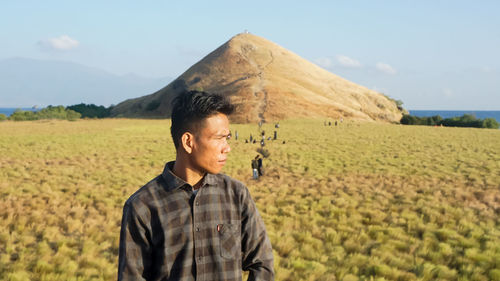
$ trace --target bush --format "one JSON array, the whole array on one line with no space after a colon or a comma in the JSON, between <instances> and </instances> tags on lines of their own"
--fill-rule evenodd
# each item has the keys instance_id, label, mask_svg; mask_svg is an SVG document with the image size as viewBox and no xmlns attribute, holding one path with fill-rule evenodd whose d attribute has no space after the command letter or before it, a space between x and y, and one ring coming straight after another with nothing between
<instances>
[{"instance_id":1,"label":"bush","mask_svg":"<svg viewBox=\"0 0 500 281\"><path fill-rule=\"evenodd\" d=\"M109 117L110 115L111 107L107 108L103 106L98 106L94 104L86 104L82 103L80 104L74 105L66 107L66 109L72 110L76 112L80 113L82 118L102 118Z\"/></svg>"},{"instance_id":2,"label":"bush","mask_svg":"<svg viewBox=\"0 0 500 281\"><path fill-rule=\"evenodd\" d=\"M146 106L146 110L151 111L155 110L156 109L160 106L161 102L158 100L154 100L152 101Z\"/></svg>"},{"instance_id":3,"label":"bush","mask_svg":"<svg viewBox=\"0 0 500 281\"><path fill-rule=\"evenodd\" d=\"M265 158L268 158L269 157L271 153L266 149L260 148L258 148L257 151L259 153Z\"/></svg>"},{"instance_id":4,"label":"bush","mask_svg":"<svg viewBox=\"0 0 500 281\"><path fill-rule=\"evenodd\" d=\"M7 116L5 114L1 114L0 112L0 121L4 121L7 120Z\"/></svg>"},{"instance_id":5,"label":"bush","mask_svg":"<svg viewBox=\"0 0 500 281\"><path fill-rule=\"evenodd\" d=\"M485 118L482 123L482 128L486 128L499 129L500 125L494 118Z\"/></svg>"},{"instance_id":6,"label":"bush","mask_svg":"<svg viewBox=\"0 0 500 281\"><path fill-rule=\"evenodd\" d=\"M9 117L10 120L17 121L25 121L36 120L35 113L31 111L25 111L18 109Z\"/></svg>"},{"instance_id":7,"label":"bush","mask_svg":"<svg viewBox=\"0 0 500 281\"><path fill-rule=\"evenodd\" d=\"M63 106L53 106L49 105L48 107L41 110L37 112L28 111L24 111L19 109L12 114L9 119L16 121L25 121L45 119L52 119L75 120L81 118L81 114L72 110L67 109Z\"/></svg>"}]
</instances>

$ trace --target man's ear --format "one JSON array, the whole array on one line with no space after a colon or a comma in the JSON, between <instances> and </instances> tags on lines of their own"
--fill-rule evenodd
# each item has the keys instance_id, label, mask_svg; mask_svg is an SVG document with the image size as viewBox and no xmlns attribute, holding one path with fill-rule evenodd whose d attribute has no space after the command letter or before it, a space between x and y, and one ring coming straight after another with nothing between
<instances>
[{"instance_id":1,"label":"man's ear","mask_svg":"<svg viewBox=\"0 0 500 281\"><path fill-rule=\"evenodd\" d=\"M194 135L189 132L185 132L181 137L181 145L185 151L189 154L191 154L193 150L194 142Z\"/></svg>"}]
</instances>

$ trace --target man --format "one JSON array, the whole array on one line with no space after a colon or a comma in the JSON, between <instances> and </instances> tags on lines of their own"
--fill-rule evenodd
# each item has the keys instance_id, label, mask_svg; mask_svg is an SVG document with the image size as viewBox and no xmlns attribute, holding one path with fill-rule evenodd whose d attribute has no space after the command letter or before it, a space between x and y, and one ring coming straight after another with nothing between
<instances>
[{"instance_id":1,"label":"man","mask_svg":"<svg viewBox=\"0 0 500 281\"><path fill-rule=\"evenodd\" d=\"M251 164L253 175L253 179L257 180L259 176L258 171L258 156L259 158L258 154L251 162Z\"/></svg>"},{"instance_id":2,"label":"man","mask_svg":"<svg viewBox=\"0 0 500 281\"><path fill-rule=\"evenodd\" d=\"M202 92L192 91L179 95L173 102L171 133L176 150L176 160L167 163L163 172L132 195L124 205L120 238L118 280L241 280L242 270L249 271L249 280L274 280L272 248L263 222L247 189L241 182L219 173L226 162L230 147L227 141L230 136L228 116L233 110L233 106L222 96Z\"/></svg>"},{"instance_id":3,"label":"man","mask_svg":"<svg viewBox=\"0 0 500 281\"><path fill-rule=\"evenodd\" d=\"M259 156L261 155L257 155L258 159L257 157L257 164L258 168L257 166L258 174L259 176L263 176L263 159Z\"/></svg>"}]
</instances>

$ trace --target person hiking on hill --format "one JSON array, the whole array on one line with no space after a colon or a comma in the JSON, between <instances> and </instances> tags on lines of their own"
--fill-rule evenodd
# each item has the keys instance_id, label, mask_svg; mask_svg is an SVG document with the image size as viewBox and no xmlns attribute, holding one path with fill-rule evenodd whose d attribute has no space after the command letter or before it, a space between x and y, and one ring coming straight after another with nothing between
<instances>
[{"instance_id":1,"label":"person hiking on hill","mask_svg":"<svg viewBox=\"0 0 500 281\"><path fill-rule=\"evenodd\" d=\"M258 179L259 175L258 170L258 161L259 155L258 155L251 161L251 165L253 174L253 179Z\"/></svg>"},{"instance_id":2,"label":"person hiking on hill","mask_svg":"<svg viewBox=\"0 0 500 281\"><path fill-rule=\"evenodd\" d=\"M258 167L257 165L258 174L259 176L263 176L263 159L259 156L261 155L257 155L257 161Z\"/></svg>"},{"instance_id":3,"label":"person hiking on hill","mask_svg":"<svg viewBox=\"0 0 500 281\"><path fill-rule=\"evenodd\" d=\"M230 147L227 140L230 135L228 115L232 113L234 107L223 96L195 91L180 93L174 100L173 105L171 132L176 151L176 160L166 163L163 173L156 177L133 194L124 204L120 235L118 266L118 280L242 280L242 271L249 271L248 280L274 280L272 248L262 219L248 190L244 184L228 176L219 173L226 162Z\"/></svg>"}]
</instances>

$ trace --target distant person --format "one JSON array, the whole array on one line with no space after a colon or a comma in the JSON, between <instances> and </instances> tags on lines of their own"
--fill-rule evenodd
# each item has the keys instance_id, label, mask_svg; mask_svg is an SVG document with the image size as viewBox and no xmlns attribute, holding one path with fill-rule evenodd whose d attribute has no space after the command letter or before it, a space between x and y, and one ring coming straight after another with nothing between
<instances>
[{"instance_id":1,"label":"distant person","mask_svg":"<svg viewBox=\"0 0 500 281\"><path fill-rule=\"evenodd\" d=\"M258 179L259 175L258 170L258 161L259 155L258 155L251 161L251 165L253 174L253 179Z\"/></svg>"},{"instance_id":2,"label":"distant person","mask_svg":"<svg viewBox=\"0 0 500 281\"><path fill-rule=\"evenodd\" d=\"M250 140L251 143L253 141L253 137L251 133L249 138Z\"/></svg>"},{"instance_id":3,"label":"distant person","mask_svg":"<svg viewBox=\"0 0 500 281\"><path fill-rule=\"evenodd\" d=\"M162 173L141 188L130 197L124 205L120 236L118 267L118 280L242 280L242 271L249 271L249 280L274 280L272 248L262 219L258 212L247 188L240 182L228 176L219 173L224 165L231 149L227 141L230 134L228 115L232 113L234 108L225 97L204 92L192 91L180 94L174 100L171 121L171 132L176 151L176 160L166 164Z\"/></svg>"},{"instance_id":4,"label":"distant person","mask_svg":"<svg viewBox=\"0 0 500 281\"><path fill-rule=\"evenodd\" d=\"M275 128L279 128L279 123L276 123L275 126Z\"/></svg>"},{"instance_id":5,"label":"distant person","mask_svg":"<svg viewBox=\"0 0 500 281\"><path fill-rule=\"evenodd\" d=\"M253 139L253 142L251 143L255 144L256 143L256 139Z\"/></svg>"},{"instance_id":6,"label":"distant person","mask_svg":"<svg viewBox=\"0 0 500 281\"><path fill-rule=\"evenodd\" d=\"M276 140L277 140L277 132L275 129L274 134L274 135L273 139Z\"/></svg>"},{"instance_id":7,"label":"distant person","mask_svg":"<svg viewBox=\"0 0 500 281\"><path fill-rule=\"evenodd\" d=\"M235 140L238 140L238 132L236 129L235 134Z\"/></svg>"},{"instance_id":8,"label":"distant person","mask_svg":"<svg viewBox=\"0 0 500 281\"><path fill-rule=\"evenodd\" d=\"M245 139L245 143L248 143L248 139Z\"/></svg>"},{"instance_id":9,"label":"distant person","mask_svg":"<svg viewBox=\"0 0 500 281\"><path fill-rule=\"evenodd\" d=\"M263 159L259 156L261 155L257 155L258 158L257 159L258 167L257 165L258 174L259 176L263 176Z\"/></svg>"},{"instance_id":10,"label":"distant person","mask_svg":"<svg viewBox=\"0 0 500 281\"><path fill-rule=\"evenodd\" d=\"M265 141L263 140L262 139L260 143L261 147L264 147L265 145Z\"/></svg>"},{"instance_id":11,"label":"distant person","mask_svg":"<svg viewBox=\"0 0 500 281\"><path fill-rule=\"evenodd\" d=\"M329 121L328 124L328 126L331 126L331 121Z\"/></svg>"},{"instance_id":12,"label":"distant person","mask_svg":"<svg viewBox=\"0 0 500 281\"><path fill-rule=\"evenodd\" d=\"M337 120L336 122L335 120L335 126L339 125L338 124Z\"/></svg>"}]
</instances>

